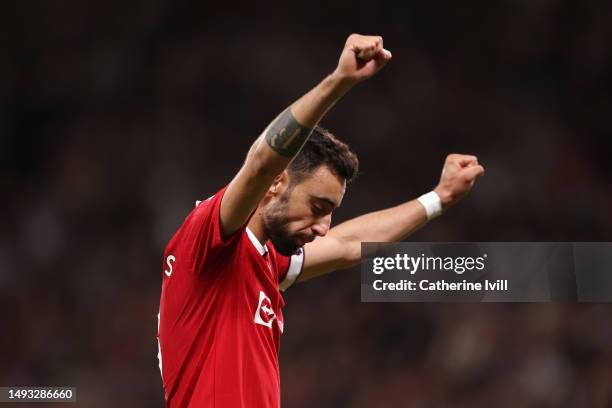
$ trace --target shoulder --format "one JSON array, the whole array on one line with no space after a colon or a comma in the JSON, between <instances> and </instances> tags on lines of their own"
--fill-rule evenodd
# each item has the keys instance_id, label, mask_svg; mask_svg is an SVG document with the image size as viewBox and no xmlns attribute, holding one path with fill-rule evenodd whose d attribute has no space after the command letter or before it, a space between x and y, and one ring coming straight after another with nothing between
<instances>
[{"instance_id":1,"label":"shoulder","mask_svg":"<svg viewBox=\"0 0 612 408\"><path fill-rule=\"evenodd\" d=\"M305 253L303 248L299 248L292 256L285 256L279 253L270 245L276 261L276 268L280 290L284 291L296 282L302 272L304 264Z\"/></svg>"}]
</instances>

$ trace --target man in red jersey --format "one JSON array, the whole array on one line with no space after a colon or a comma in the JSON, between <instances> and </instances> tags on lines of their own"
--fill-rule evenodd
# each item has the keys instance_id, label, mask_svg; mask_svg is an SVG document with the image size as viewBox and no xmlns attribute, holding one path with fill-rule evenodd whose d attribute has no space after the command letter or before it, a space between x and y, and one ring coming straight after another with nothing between
<instances>
[{"instance_id":1,"label":"man in red jersey","mask_svg":"<svg viewBox=\"0 0 612 408\"><path fill-rule=\"evenodd\" d=\"M279 342L283 327L282 309L284 302L280 292L297 280L302 281L327 272L352 266L361 260L361 241L381 242L401 240L464 196L484 170L475 157L466 155L448 155L438 186L432 192L398 206L358 217L330 229L332 211L339 206L344 196L346 183L357 172L358 160L345 144L317 125L326 112L354 85L372 76L390 61L391 53L383 48L382 37L352 34L347 40L336 69L319 84L275 118L252 146L243 165L231 182L210 198L197 204L168 245L164 254L158 335L160 368L168 407L280 407L280 381L278 363Z\"/></svg>"}]
</instances>

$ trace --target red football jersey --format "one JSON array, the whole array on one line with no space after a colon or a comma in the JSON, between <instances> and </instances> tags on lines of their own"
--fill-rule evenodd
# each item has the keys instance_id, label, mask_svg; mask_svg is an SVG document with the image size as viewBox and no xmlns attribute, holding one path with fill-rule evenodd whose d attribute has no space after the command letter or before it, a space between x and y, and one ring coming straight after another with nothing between
<instances>
[{"instance_id":1,"label":"red football jersey","mask_svg":"<svg viewBox=\"0 0 612 408\"><path fill-rule=\"evenodd\" d=\"M288 258L277 253L272 245L262 245L245 225L226 239L222 238L219 225L220 203L226 188L222 188L217 194L205 201L198 203L169 243L164 254L158 333L160 366L167 407L280 407L280 381L278 359L280 336L283 330L282 308L285 303L279 289L284 290L296 280L303 266L304 255L302 250Z\"/></svg>"}]
</instances>

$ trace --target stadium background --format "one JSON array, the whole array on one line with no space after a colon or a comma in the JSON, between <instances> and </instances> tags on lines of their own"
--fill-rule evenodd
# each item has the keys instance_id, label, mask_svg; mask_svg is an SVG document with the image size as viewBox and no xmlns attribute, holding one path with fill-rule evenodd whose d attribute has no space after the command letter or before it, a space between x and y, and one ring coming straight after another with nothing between
<instances>
[{"instance_id":1,"label":"stadium background","mask_svg":"<svg viewBox=\"0 0 612 408\"><path fill-rule=\"evenodd\" d=\"M452 152L476 153L488 172L466 200L410 239L428 241L612 241L611 139L612 3L601 1L522 0L458 2L310 2L274 4L153 0L68 2L14 2L5 4L1 13L0 128L0 385L77 385L80 407L161 407L163 403L155 337L162 248L198 198L206 197L228 182L241 163L251 142L276 114L333 69L346 36L352 32L382 34L395 59L376 78L356 88L332 110L322 123L352 145L360 156L362 171L335 217L335 222L413 198L435 186L445 154ZM282 399L284 407L475 407L603 407L612 405L612 308L597 304L361 304L357 267L293 287L286 294L286 328L281 347Z\"/></svg>"}]
</instances>

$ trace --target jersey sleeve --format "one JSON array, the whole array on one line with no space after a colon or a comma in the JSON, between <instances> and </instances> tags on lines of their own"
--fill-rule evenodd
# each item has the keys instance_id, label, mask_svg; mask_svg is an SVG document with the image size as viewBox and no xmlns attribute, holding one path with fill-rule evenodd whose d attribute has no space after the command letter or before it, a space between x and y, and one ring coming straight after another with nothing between
<instances>
[{"instance_id":1,"label":"jersey sleeve","mask_svg":"<svg viewBox=\"0 0 612 408\"><path fill-rule=\"evenodd\" d=\"M295 282L303 270L304 262L304 249L300 248L294 255L288 257L277 254L277 261L279 273L279 289L284 292L287 289Z\"/></svg>"},{"instance_id":2,"label":"jersey sleeve","mask_svg":"<svg viewBox=\"0 0 612 408\"><path fill-rule=\"evenodd\" d=\"M248 219L243 226L226 238L222 237L220 222L220 207L223 196L227 188L227 186L208 199L200 202L196 202L196 207L189 215L186 219L182 227L183 242L187 244L189 255L193 262L193 270L197 276L209 268L208 267L227 258L225 254L233 249L239 240L248 223Z\"/></svg>"}]
</instances>

